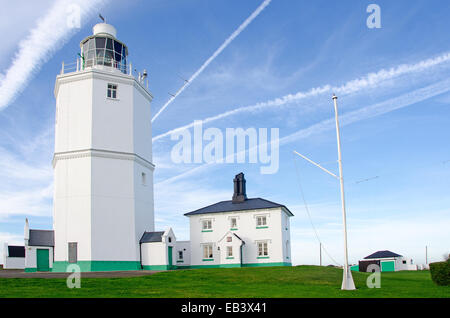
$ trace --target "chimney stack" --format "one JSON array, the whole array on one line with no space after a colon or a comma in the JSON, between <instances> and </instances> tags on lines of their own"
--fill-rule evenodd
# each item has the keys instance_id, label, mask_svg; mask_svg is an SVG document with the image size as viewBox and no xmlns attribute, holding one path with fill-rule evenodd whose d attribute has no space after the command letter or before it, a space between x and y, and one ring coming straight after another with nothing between
<instances>
[{"instance_id":1,"label":"chimney stack","mask_svg":"<svg viewBox=\"0 0 450 318\"><path fill-rule=\"evenodd\" d=\"M246 191L246 181L244 177L244 175L241 171L241 173L237 174L234 179L234 193L232 199L232 203L241 203L247 200Z\"/></svg>"}]
</instances>

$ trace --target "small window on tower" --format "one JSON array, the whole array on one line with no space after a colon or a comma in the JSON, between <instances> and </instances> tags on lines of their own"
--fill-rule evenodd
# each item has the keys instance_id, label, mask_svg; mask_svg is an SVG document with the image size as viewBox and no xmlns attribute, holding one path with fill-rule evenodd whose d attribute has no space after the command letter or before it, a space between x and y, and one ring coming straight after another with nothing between
<instances>
[{"instance_id":1,"label":"small window on tower","mask_svg":"<svg viewBox=\"0 0 450 318\"><path fill-rule=\"evenodd\" d=\"M108 84L107 89L107 97L109 98L116 99L117 97L117 85L115 84Z\"/></svg>"},{"instance_id":2,"label":"small window on tower","mask_svg":"<svg viewBox=\"0 0 450 318\"><path fill-rule=\"evenodd\" d=\"M144 173L141 174L142 185L146 185L146 174Z\"/></svg>"}]
</instances>

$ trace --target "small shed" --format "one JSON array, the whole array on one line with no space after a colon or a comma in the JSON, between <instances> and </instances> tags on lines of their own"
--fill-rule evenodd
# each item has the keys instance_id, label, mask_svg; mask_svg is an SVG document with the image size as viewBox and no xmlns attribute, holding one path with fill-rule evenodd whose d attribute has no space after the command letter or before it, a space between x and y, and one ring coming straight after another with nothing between
<instances>
[{"instance_id":1,"label":"small shed","mask_svg":"<svg viewBox=\"0 0 450 318\"><path fill-rule=\"evenodd\" d=\"M140 240L141 266L144 270L168 270L176 268L175 257L176 238L171 228L168 228L166 231L144 232Z\"/></svg>"},{"instance_id":2,"label":"small shed","mask_svg":"<svg viewBox=\"0 0 450 318\"><path fill-rule=\"evenodd\" d=\"M25 267L25 246L9 245L6 243L4 244L3 253L3 268L6 269L24 269Z\"/></svg>"}]
</instances>

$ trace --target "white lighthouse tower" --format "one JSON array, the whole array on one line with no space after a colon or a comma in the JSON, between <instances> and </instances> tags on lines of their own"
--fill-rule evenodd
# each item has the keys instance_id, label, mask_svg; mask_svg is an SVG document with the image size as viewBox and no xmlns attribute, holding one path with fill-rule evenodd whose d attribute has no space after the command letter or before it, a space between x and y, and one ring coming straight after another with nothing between
<instances>
[{"instance_id":1,"label":"white lighthouse tower","mask_svg":"<svg viewBox=\"0 0 450 318\"><path fill-rule=\"evenodd\" d=\"M66 66L57 77L55 87L56 108L54 168L54 235L55 241L53 271L66 271L67 264L77 263L83 271L126 270L141 269L139 241L145 231L154 231L153 173L154 167L152 160L152 134L150 106L152 96L144 83L145 76L134 77L127 60L128 50L125 44L116 38L116 30L112 25L101 23L94 26L93 35L86 38L80 43L81 57L69 73Z\"/></svg>"}]
</instances>

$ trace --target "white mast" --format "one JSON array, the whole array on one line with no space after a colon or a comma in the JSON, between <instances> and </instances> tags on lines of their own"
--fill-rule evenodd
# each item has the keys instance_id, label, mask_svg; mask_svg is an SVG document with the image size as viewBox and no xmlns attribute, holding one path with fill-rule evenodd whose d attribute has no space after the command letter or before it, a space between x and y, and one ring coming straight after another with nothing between
<instances>
[{"instance_id":1,"label":"white mast","mask_svg":"<svg viewBox=\"0 0 450 318\"><path fill-rule=\"evenodd\" d=\"M331 172L324 168L319 164L315 162L303 155L295 151L294 153L326 172L332 176L340 180L341 201L342 207L343 220L344 240L344 244L345 262L343 270L343 279L341 289L344 290L356 290L350 269L348 263L347 235L345 202L344 189L343 173L342 166L341 151L340 134L338 116L337 100L337 96L333 94L332 98L334 102L335 117L336 127L337 140L338 156L339 172L339 176L337 176Z\"/></svg>"},{"instance_id":2,"label":"white mast","mask_svg":"<svg viewBox=\"0 0 450 318\"><path fill-rule=\"evenodd\" d=\"M341 149L340 134L338 116L337 100L337 96L333 94L332 98L334 102L335 117L336 125L337 144L338 152L339 175L340 183L341 199L343 219L344 242L345 262L343 270L343 279L341 289L344 290L354 290L355 288L354 282L352 276L351 271L348 264L348 258L347 237L346 214L345 204L344 187L343 174L341 154Z\"/></svg>"}]
</instances>

